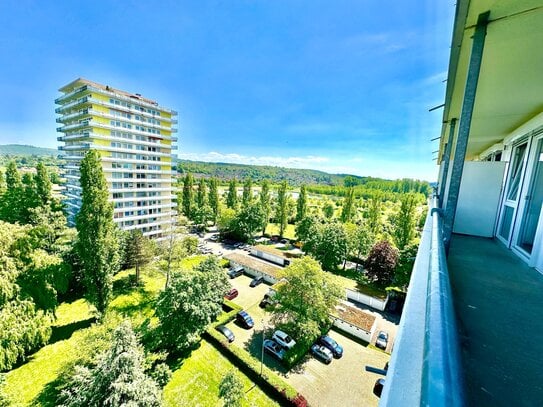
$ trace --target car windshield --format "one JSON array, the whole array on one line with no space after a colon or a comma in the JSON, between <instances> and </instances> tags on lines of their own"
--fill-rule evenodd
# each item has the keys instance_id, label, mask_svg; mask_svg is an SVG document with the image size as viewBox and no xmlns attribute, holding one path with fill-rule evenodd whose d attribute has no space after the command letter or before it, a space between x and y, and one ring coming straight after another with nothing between
<instances>
[{"instance_id":1,"label":"car windshield","mask_svg":"<svg viewBox=\"0 0 543 407\"><path fill-rule=\"evenodd\" d=\"M290 343L292 340L292 338L291 338L287 335L284 336L284 340L286 343Z\"/></svg>"},{"instance_id":2,"label":"car windshield","mask_svg":"<svg viewBox=\"0 0 543 407\"><path fill-rule=\"evenodd\" d=\"M383 332L381 332L378 337L380 338L378 339L385 339L387 338L387 334Z\"/></svg>"},{"instance_id":3,"label":"car windshield","mask_svg":"<svg viewBox=\"0 0 543 407\"><path fill-rule=\"evenodd\" d=\"M330 337L329 338L328 336L323 338L324 342L325 342L334 347L337 347L337 342Z\"/></svg>"}]
</instances>

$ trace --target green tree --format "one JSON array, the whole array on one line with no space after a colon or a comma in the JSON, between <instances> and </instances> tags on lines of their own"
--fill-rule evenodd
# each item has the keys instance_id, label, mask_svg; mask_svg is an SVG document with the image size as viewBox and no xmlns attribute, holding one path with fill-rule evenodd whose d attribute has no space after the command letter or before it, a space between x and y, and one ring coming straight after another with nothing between
<instances>
[{"instance_id":1,"label":"green tree","mask_svg":"<svg viewBox=\"0 0 543 407\"><path fill-rule=\"evenodd\" d=\"M351 220L353 216L354 208L354 188L351 186L348 190L346 198L344 200L342 208L341 217L341 221L345 223L351 221Z\"/></svg>"},{"instance_id":2,"label":"green tree","mask_svg":"<svg viewBox=\"0 0 543 407\"><path fill-rule=\"evenodd\" d=\"M367 214L368 225L371 231L375 234L379 231L381 214L382 199L380 194L372 194L372 195L368 203Z\"/></svg>"},{"instance_id":3,"label":"green tree","mask_svg":"<svg viewBox=\"0 0 543 407\"><path fill-rule=\"evenodd\" d=\"M409 284L415 259L417 255L418 248L418 244L411 243L403 247L399 252L398 264L394 273L394 284L399 287L407 287Z\"/></svg>"},{"instance_id":4,"label":"green tree","mask_svg":"<svg viewBox=\"0 0 543 407\"><path fill-rule=\"evenodd\" d=\"M51 200L51 180L48 172L43 162L39 162L36 167L37 172L36 177L36 183L37 193L40 198L42 205L47 205Z\"/></svg>"},{"instance_id":5,"label":"green tree","mask_svg":"<svg viewBox=\"0 0 543 407\"><path fill-rule=\"evenodd\" d=\"M308 252L313 255L320 263L323 269L330 271L336 270L338 265L344 262L347 254L347 237L343 225L337 222L332 222L324 225L318 229L316 234L309 239L309 247L312 251Z\"/></svg>"},{"instance_id":6,"label":"green tree","mask_svg":"<svg viewBox=\"0 0 543 407\"><path fill-rule=\"evenodd\" d=\"M21 187L21 177L17 169L15 161L10 161L7 166L5 177L6 179L6 185L8 190L12 190Z\"/></svg>"},{"instance_id":7,"label":"green tree","mask_svg":"<svg viewBox=\"0 0 543 407\"><path fill-rule=\"evenodd\" d=\"M398 251L388 241L384 240L375 244L372 248L365 263L366 275L370 280L384 286L391 283L394 276L394 272L398 262Z\"/></svg>"},{"instance_id":8,"label":"green tree","mask_svg":"<svg viewBox=\"0 0 543 407\"><path fill-rule=\"evenodd\" d=\"M78 233L77 249L83 270L83 277L86 290L86 297L96 308L101 316L105 313L112 294L112 276L118 271L120 258L119 254L120 250L116 229L113 219L113 205L108 201L109 195L108 187L102 169L100 155L96 150L91 150L85 156L80 165L80 182L82 190L82 204L79 212L76 217L76 226Z\"/></svg>"},{"instance_id":9,"label":"green tree","mask_svg":"<svg viewBox=\"0 0 543 407\"><path fill-rule=\"evenodd\" d=\"M187 173L187 174L184 178L183 183L182 206L182 212L188 219L192 219L193 205L194 196L193 198L194 191L193 193L193 187L194 181L191 173Z\"/></svg>"},{"instance_id":10,"label":"green tree","mask_svg":"<svg viewBox=\"0 0 543 407\"><path fill-rule=\"evenodd\" d=\"M157 407L162 405L162 399L159 387L156 382L145 373L145 359L144 352L129 322L125 321L114 331L111 346L97 358L96 365L89 367L80 365L76 366L71 379L61 392L58 402L61 406L70 407L80 407L87 406L91 407L112 406Z\"/></svg>"},{"instance_id":11,"label":"green tree","mask_svg":"<svg viewBox=\"0 0 543 407\"><path fill-rule=\"evenodd\" d=\"M280 273L284 283L278 285L276 298L278 302L276 306L272 308L273 315L272 319L276 325L284 326L290 334L302 343L309 344L313 342L321 332L331 325L330 314L341 299L345 296L345 292L336 282L333 275L324 272L316 261L308 256L295 260Z\"/></svg>"},{"instance_id":12,"label":"green tree","mask_svg":"<svg viewBox=\"0 0 543 407\"><path fill-rule=\"evenodd\" d=\"M224 376L219 385L219 396L224 402L224 407L239 407L242 405L241 402L244 399L245 395L243 388L243 384L241 380L237 374L231 371Z\"/></svg>"},{"instance_id":13,"label":"green tree","mask_svg":"<svg viewBox=\"0 0 543 407\"><path fill-rule=\"evenodd\" d=\"M207 202L207 186L204 178L200 178L198 184L198 186L196 198L196 203L197 207L201 208L205 206Z\"/></svg>"},{"instance_id":14,"label":"green tree","mask_svg":"<svg viewBox=\"0 0 543 407\"><path fill-rule=\"evenodd\" d=\"M252 179L248 177L244 182L242 198L242 206L248 206L251 202L253 197L252 194Z\"/></svg>"},{"instance_id":15,"label":"green tree","mask_svg":"<svg viewBox=\"0 0 543 407\"><path fill-rule=\"evenodd\" d=\"M10 161L7 166L5 175L6 183L6 192L2 195L0 203L0 217L1 219L11 223L20 222L22 219L23 203L24 191L19 172L14 161Z\"/></svg>"},{"instance_id":16,"label":"green tree","mask_svg":"<svg viewBox=\"0 0 543 407\"><path fill-rule=\"evenodd\" d=\"M221 314L223 298L230 288L226 275L222 270L217 257L209 256L191 272L177 273L172 275L171 281L167 288L159 295L156 308L156 314L160 322L160 338L161 344L164 348L176 351L182 351L189 348L199 341L201 334L209 324Z\"/></svg>"},{"instance_id":17,"label":"green tree","mask_svg":"<svg viewBox=\"0 0 543 407\"><path fill-rule=\"evenodd\" d=\"M261 187L260 197L260 204L264 216L264 220L262 230L262 234L265 234L267 226L269 221L271 209L269 183L267 180L263 180Z\"/></svg>"},{"instance_id":18,"label":"green tree","mask_svg":"<svg viewBox=\"0 0 543 407\"><path fill-rule=\"evenodd\" d=\"M228 208L223 208L220 212L217 222L218 229L222 235L228 235L232 232L233 226L233 221L236 217L236 213L234 209Z\"/></svg>"},{"instance_id":19,"label":"green tree","mask_svg":"<svg viewBox=\"0 0 543 407\"><path fill-rule=\"evenodd\" d=\"M246 241L250 241L253 239L255 232L261 229L265 219L261 206L257 203L249 203L248 205L241 208L232 221L230 225L230 230L239 240Z\"/></svg>"},{"instance_id":20,"label":"green tree","mask_svg":"<svg viewBox=\"0 0 543 407\"><path fill-rule=\"evenodd\" d=\"M236 180L235 178L229 181L229 187L226 199L226 204L228 208L236 210L237 208L237 189Z\"/></svg>"},{"instance_id":21,"label":"green tree","mask_svg":"<svg viewBox=\"0 0 543 407\"><path fill-rule=\"evenodd\" d=\"M326 218L330 220L331 219L333 218L335 210L335 206L334 205L331 201L327 200L323 207L323 213Z\"/></svg>"},{"instance_id":22,"label":"green tree","mask_svg":"<svg viewBox=\"0 0 543 407\"><path fill-rule=\"evenodd\" d=\"M19 221L24 224L28 223L30 218L31 210L41 205L41 200L38 194L37 187L34 175L30 173L25 173L22 178L23 192L21 203L20 214Z\"/></svg>"},{"instance_id":23,"label":"green tree","mask_svg":"<svg viewBox=\"0 0 543 407\"><path fill-rule=\"evenodd\" d=\"M297 201L297 206L296 221L299 221L298 222L303 219L306 215L307 211L307 199L306 186L301 184L300 191Z\"/></svg>"},{"instance_id":24,"label":"green tree","mask_svg":"<svg viewBox=\"0 0 543 407\"><path fill-rule=\"evenodd\" d=\"M288 217L288 212L287 205L288 207L287 199L288 201L287 190L287 184L286 180L283 180L280 185L278 192L277 202L276 217L279 224L279 234L282 238L286 229Z\"/></svg>"},{"instance_id":25,"label":"green tree","mask_svg":"<svg viewBox=\"0 0 543 407\"><path fill-rule=\"evenodd\" d=\"M6 182L4 172L0 169L0 201L6 190L7 189Z\"/></svg>"},{"instance_id":26,"label":"green tree","mask_svg":"<svg viewBox=\"0 0 543 407\"><path fill-rule=\"evenodd\" d=\"M296 236L298 240L304 243L304 247L306 242L310 242L313 236L319 233L318 228L320 224L319 223L318 219L313 216L306 216L296 224Z\"/></svg>"},{"instance_id":27,"label":"green tree","mask_svg":"<svg viewBox=\"0 0 543 407\"><path fill-rule=\"evenodd\" d=\"M416 210L416 200L414 194L403 194L400 199L400 207L398 213L394 216L392 221L393 227L393 236L397 247L401 250L409 244L415 238Z\"/></svg>"},{"instance_id":28,"label":"green tree","mask_svg":"<svg viewBox=\"0 0 543 407\"><path fill-rule=\"evenodd\" d=\"M219 203L218 186L218 182L217 178L213 178L210 180L209 199L209 205L212 211L212 215L211 219L213 222L213 224L216 224L219 213Z\"/></svg>"},{"instance_id":29,"label":"green tree","mask_svg":"<svg viewBox=\"0 0 543 407\"><path fill-rule=\"evenodd\" d=\"M152 260L154 253L154 247L152 242L149 238L145 237L140 229L133 229L128 232L127 237L125 251L125 265L128 267L135 267L135 285L139 284L141 267L143 267Z\"/></svg>"}]
</instances>

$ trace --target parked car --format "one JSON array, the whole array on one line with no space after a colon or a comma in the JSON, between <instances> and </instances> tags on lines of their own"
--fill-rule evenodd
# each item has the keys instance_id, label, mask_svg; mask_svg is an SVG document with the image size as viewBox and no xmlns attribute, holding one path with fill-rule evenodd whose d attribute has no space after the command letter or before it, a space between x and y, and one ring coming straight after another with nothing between
<instances>
[{"instance_id":1,"label":"parked car","mask_svg":"<svg viewBox=\"0 0 543 407\"><path fill-rule=\"evenodd\" d=\"M236 320L239 324L248 329L253 328L254 324L253 320L249 314L245 311L243 310L239 312L238 312L236 316Z\"/></svg>"},{"instance_id":2,"label":"parked car","mask_svg":"<svg viewBox=\"0 0 543 407\"><path fill-rule=\"evenodd\" d=\"M219 239L219 235L217 234L215 234L211 236L209 240L213 241L214 242L218 241Z\"/></svg>"},{"instance_id":3,"label":"parked car","mask_svg":"<svg viewBox=\"0 0 543 407\"><path fill-rule=\"evenodd\" d=\"M273 299L275 292L271 292L274 294L272 294L269 292L265 294L259 305L261 308L265 308L270 305L274 305L276 302L277 301Z\"/></svg>"},{"instance_id":4,"label":"parked car","mask_svg":"<svg viewBox=\"0 0 543 407\"><path fill-rule=\"evenodd\" d=\"M311 353L321 360L325 363L328 364L332 362L333 356L332 352L326 347L322 345L316 343L312 345L311 349Z\"/></svg>"},{"instance_id":5,"label":"parked car","mask_svg":"<svg viewBox=\"0 0 543 407\"><path fill-rule=\"evenodd\" d=\"M330 350L335 358L341 358L343 354L343 349L341 345L340 345L332 338L329 336L326 335L319 337L317 341L318 344L324 346Z\"/></svg>"},{"instance_id":6,"label":"parked car","mask_svg":"<svg viewBox=\"0 0 543 407\"><path fill-rule=\"evenodd\" d=\"M255 277L250 283L250 287L255 287L264 282L264 278L261 276L257 276L259 277Z\"/></svg>"},{"instance_id":7,"label":"parked car","mask_svg":"<svg viewBox=\"0 0 543 407\"><path fill-rule=\"evenodd\" d=\"M239 293L237 289L233 288L225 295L225 297L226 299L231 300L237 297Z\"/></svg>"},{"instance_id":8,"label":"parked car","mask_svg":"<svg viewBox=\"0 0 543 407\"><path fill-rule=\"evenodd\" d=\"M264 350L269 353L275 357L279 360L283 360L285 355L285 350L276 342L274 340L266 339L264 342L263 347L264 345Z\"/></svg>"},{"instance_id":9,"label":"parked car","mask_svg":"<svg viewBox=\"0 0 543 407\"><path fill-rule=\"evenodd\" d=\"M373 394L378 397L381 397L382 391L385 383L385 379L381 378L380 378L376 380L376 381L373 388Z\"/></svg>"},{"instance_id":10,"label":"parked car","mask_svg":"<svg viewBox=\"0 0 543 407\"><path fill-rule=\"evenodd\" d=\"M375 346L384 350L387 348L388 340L388 333L384 331L380 331L377 338L375 345Z\"/></svg>"},{"instance_id":11,"label":"parked car","mask_svg":"<svg viewBox=\"0 0 543 407\"><path fill-rule=\"evenodd\" d=\"M284 348L287 349L291 349L296 343L288 334L280 330L276 330L271 338Z\"/></svg>"},{"instance_id":12,"label":"parked car","mask_svg":"<svg viewBox=\"0 0 543 407\"><path fill-rule=\"evenodd\" d=\"M220 325L216 327L217 331L221 332L228 340L229 342L233 342L235 340L235 336L231 330L225 326L224 325Z\"/></svg>"},{"instance_id":13,"label":"parked car","mask_svg":"<svg viewBox=\"0 0 543 407\"><path fill-rule=\"evenodd\" d=\"M280 243L285 244L291 243L288 241L290 240L284 239L282 239L281 238Z\"/></svg>"},{"instance_id":14,"label":"parked car","mask_svg":"<svg viewBox=\"0 0 543 407\"><path fill-rule=\"evenodd\" d=\"M231 268L227 273L228 276L232 279L242 275L244 270L243 267L233 267L235 268Z\"/></svg>"}]
</instances>

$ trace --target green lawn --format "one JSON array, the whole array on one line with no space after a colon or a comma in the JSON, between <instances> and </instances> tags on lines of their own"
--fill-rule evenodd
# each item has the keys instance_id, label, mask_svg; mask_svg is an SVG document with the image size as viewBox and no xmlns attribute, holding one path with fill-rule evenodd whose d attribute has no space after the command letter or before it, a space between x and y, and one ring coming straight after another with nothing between
<instances>
[{"instance_id":1,"label":"green lawn","mask_svg":"<svg viewBox=\"0 0 543 407\"><path fill-rule=\"evenodd\" d=\"M287 226L284 235L285 238L293 240L296 239L295 226L296 225L287 224ZM271 235L278 235L279 233L279 228L278 224L274 223L269 223L266 229L266 233L270 234Z\"/></svg>"},{"instance_id":2,"label":"green lawn","mask_svg":"<svg viewBox=\"0 0 543 407\"><path fill-rule=\"evenodd\" d=\"M51 388L61 372L81 357L82 353L89 350L89 341L94 341L95 334L102 326L93 324L92 308L83 298L73 302L61 304L57 310L57 316L49 344L30 356L25 363L7 373L5 390L15 406L39 405L54 406ZM203 340L201 347L190 356L174 374L165 391L165 399L168 405L206 406L217 405L218 384L226 372L236 368L209 344ZM154 302L158 293L164 286L165 276L150 267L142 272L142 287L135 288L129 285L129 276L135 272L128 269L117 274L114 280L114 298L110 305L109 317L115 322L127 318L131 319L134 325L140 324L143 320L153 315ZM247 393L252 404L244 404L261 406L276 405L259 388L255 387ZM179 267L187 269L199 263L205 257L195 256L181 262ZM248 390L254 385L246 376L240 375ZM204 390L209 388L210 395ZM92 342L91 347L97 345ZM214 400L210 405L209 400Z\"/></svg>"},{"instance_id":3,"label":"green lawn","mask_svg":"<svg viewBox=\"0 0 543 407\"><path fill-rule=\"evenodd\" d=\"M234 365L223 356L208 342L202 341L200 347L191 354L190 358L185 361L180 368L173 373L171 380L164 389L164 400L166 406L219 406L219 384L225 374L232 370L237 371L243 381L246 399L242 405L247 406L275 406L279 405L272 400L246 376L240 373Z\"/></svg>"}]
</instances>

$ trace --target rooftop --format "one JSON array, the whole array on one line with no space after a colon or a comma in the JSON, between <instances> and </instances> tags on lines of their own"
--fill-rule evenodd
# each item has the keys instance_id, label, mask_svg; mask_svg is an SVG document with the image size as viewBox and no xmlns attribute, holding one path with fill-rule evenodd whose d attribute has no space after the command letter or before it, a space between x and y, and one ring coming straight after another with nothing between
<instances>
[{"instance_id":1,"label":"rooftop","mask_svg":"<svg viewBox=\"0 0 543 407\"><path fill-rule=\"evenodd\" d=\"M365 312L357 308L344 304L337 306L334 315L338 317L344 321L349 323L367 332L371 332L373 326L376 319L376 317Z\"/></svg>"},{"instance_id":2,"label":"rooftop","mask_svg":"<svg viewBox=\"0 0 543 407\"><path fill-rule=\"evenodd\" d=\"M247 255L236 253L231 253L223 257L229 260L235 262L241 265L269 275L275 278L279 279L279 273L282 269L281 267L273 265L270 263L256 259Z\"/></svg>"}]
</instances>

